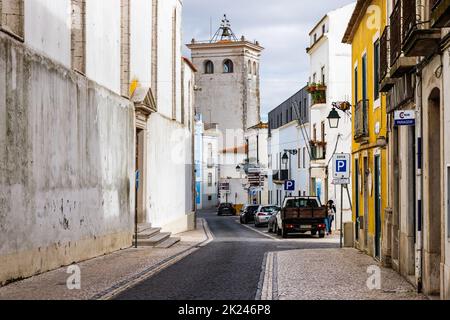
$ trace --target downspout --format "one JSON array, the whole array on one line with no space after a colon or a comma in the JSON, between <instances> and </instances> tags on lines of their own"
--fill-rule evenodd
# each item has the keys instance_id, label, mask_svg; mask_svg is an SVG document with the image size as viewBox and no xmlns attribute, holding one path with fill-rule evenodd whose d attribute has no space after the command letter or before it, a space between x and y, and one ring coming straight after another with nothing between
<instances>
[{"instance_id":1,"label":"downspout","mask_svg":"<svg viewBox=\"0 0 450 320\"><path fill-rule=\"evenodd\" d=\"M417 83L416 88L417 92L416 97L416 114L417 118L416 125L417 147L416 146L417 158L417 172L416 176L417 194L417 207L416 212L417 226L416 257L416 274L417 288L418 292L422 292L423 275L423 230L422 232L423 224L423 152L423 126L422 122L423 116L422 91L422 72L421 70L416 73L416 79Z\"/></svg>"}]
</instances>

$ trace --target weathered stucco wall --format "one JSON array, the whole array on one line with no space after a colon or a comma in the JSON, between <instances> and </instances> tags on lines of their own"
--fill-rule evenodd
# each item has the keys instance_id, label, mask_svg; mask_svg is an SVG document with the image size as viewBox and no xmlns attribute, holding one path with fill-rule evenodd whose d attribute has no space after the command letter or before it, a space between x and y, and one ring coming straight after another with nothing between
<instances>
[{"instance_id":1,"label":"weathered stucco wall","mask_svg":"<svg viewBox=\"0 0 450 320\"><path fill-rule=\"evenodd\" d=\"M0 285L10 280L28 276L126 247L131 244L134 206L134 172L134 109L128 101L73 72L27 49L4 35L0 36Z\"/></svg>"},{"instance_id":2,"label":"weathered stucco wall","mask_svg":"<svg viewBox=\"0 0 450 320\"><path fill-rule=\"evenodd\" d=\"M169 119L158 113L150 115L148 126L148 149L147 202L148 222L154 226L163 228L163 231L168 231L176 234L188 230L192 229L193 224L192 207L192 183L193 179L192 162L191 156L192 152L192 134L186 127L175 121Z\"/></svg>"}]
</instances>

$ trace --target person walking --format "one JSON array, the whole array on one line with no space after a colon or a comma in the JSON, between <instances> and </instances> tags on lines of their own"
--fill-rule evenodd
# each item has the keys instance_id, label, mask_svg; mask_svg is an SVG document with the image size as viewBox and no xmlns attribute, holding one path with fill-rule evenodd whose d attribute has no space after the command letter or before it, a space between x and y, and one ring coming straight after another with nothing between
<instances>
[{"instance_id":1,"label":"person walking","mask_svg":"<svg viewBox=\"0 0 450 320\"><path fill-rule=\"evenodd\" d=\"M333 223L335 220L335 216L337 211L333 200L329 200L327 205L328 215L327 231L327 235L331 235L332 233L332 229Z\"/></svg>"}]
</instances>

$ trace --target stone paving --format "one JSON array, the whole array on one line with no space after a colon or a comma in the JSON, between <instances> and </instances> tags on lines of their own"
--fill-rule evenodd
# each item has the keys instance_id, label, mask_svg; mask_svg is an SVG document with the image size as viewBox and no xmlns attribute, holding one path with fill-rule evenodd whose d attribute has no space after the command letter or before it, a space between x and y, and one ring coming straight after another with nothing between
<instances>
[{"instance_id":1,"label":"stone paving","mask_svg":"<svg viewBox=\"0 0 450 320\"><path fill-rule=\"evenodd\" d=\"M354 249L325 249L323 250L297 250L278 252L274 253L273 274L271 278L276 280L271 285L273 299L286 300L426 300L425 296L416 293L414 287L397 273L391 269L381 268L381 289L370 290L367 283L371 274L367 273L369 267L378 267L378 263L372 258Z\"/></svg>"},{"instance_id":2,"label":"stone paving","mask_svg":"<svg viewBox=\"0 0 450 320\"><path fill-rule=\"evenodd\" d=\"M130 283L151 273L157 272L162 265L176 262L176 257L188 254L200 244L208 240L210 236L208 229L203 220L199 220L199 226L198 230L175 235L181 238L181 242L169 249L141 248L136 249L132 248L124 250L108 255L79 263L81 274L81 290L69 290L66 283L69 276L67 267L62 268L26 279L0 288L0 300L80 300L99 299L109 295Z\"/></svg>"}]
</instances>

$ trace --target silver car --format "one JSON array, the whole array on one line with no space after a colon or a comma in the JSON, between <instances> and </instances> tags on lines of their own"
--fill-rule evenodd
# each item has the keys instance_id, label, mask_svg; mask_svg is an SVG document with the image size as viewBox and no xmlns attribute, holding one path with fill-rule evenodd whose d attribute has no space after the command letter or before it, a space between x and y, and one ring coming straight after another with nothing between
<instances>
[{"instance_id":1,"label":"silver car","mask_svg":"<svg viewBox=\"0 0 450 320\"><path fill-rule=\"evenodd\" d=\"M260 206L256 212L255 215L255 227L260 227L267 226L271 217L275 214L277 214L281 209L280 207L273 205L266 205L264 206Z\"/></svg>"}]
</instances>

